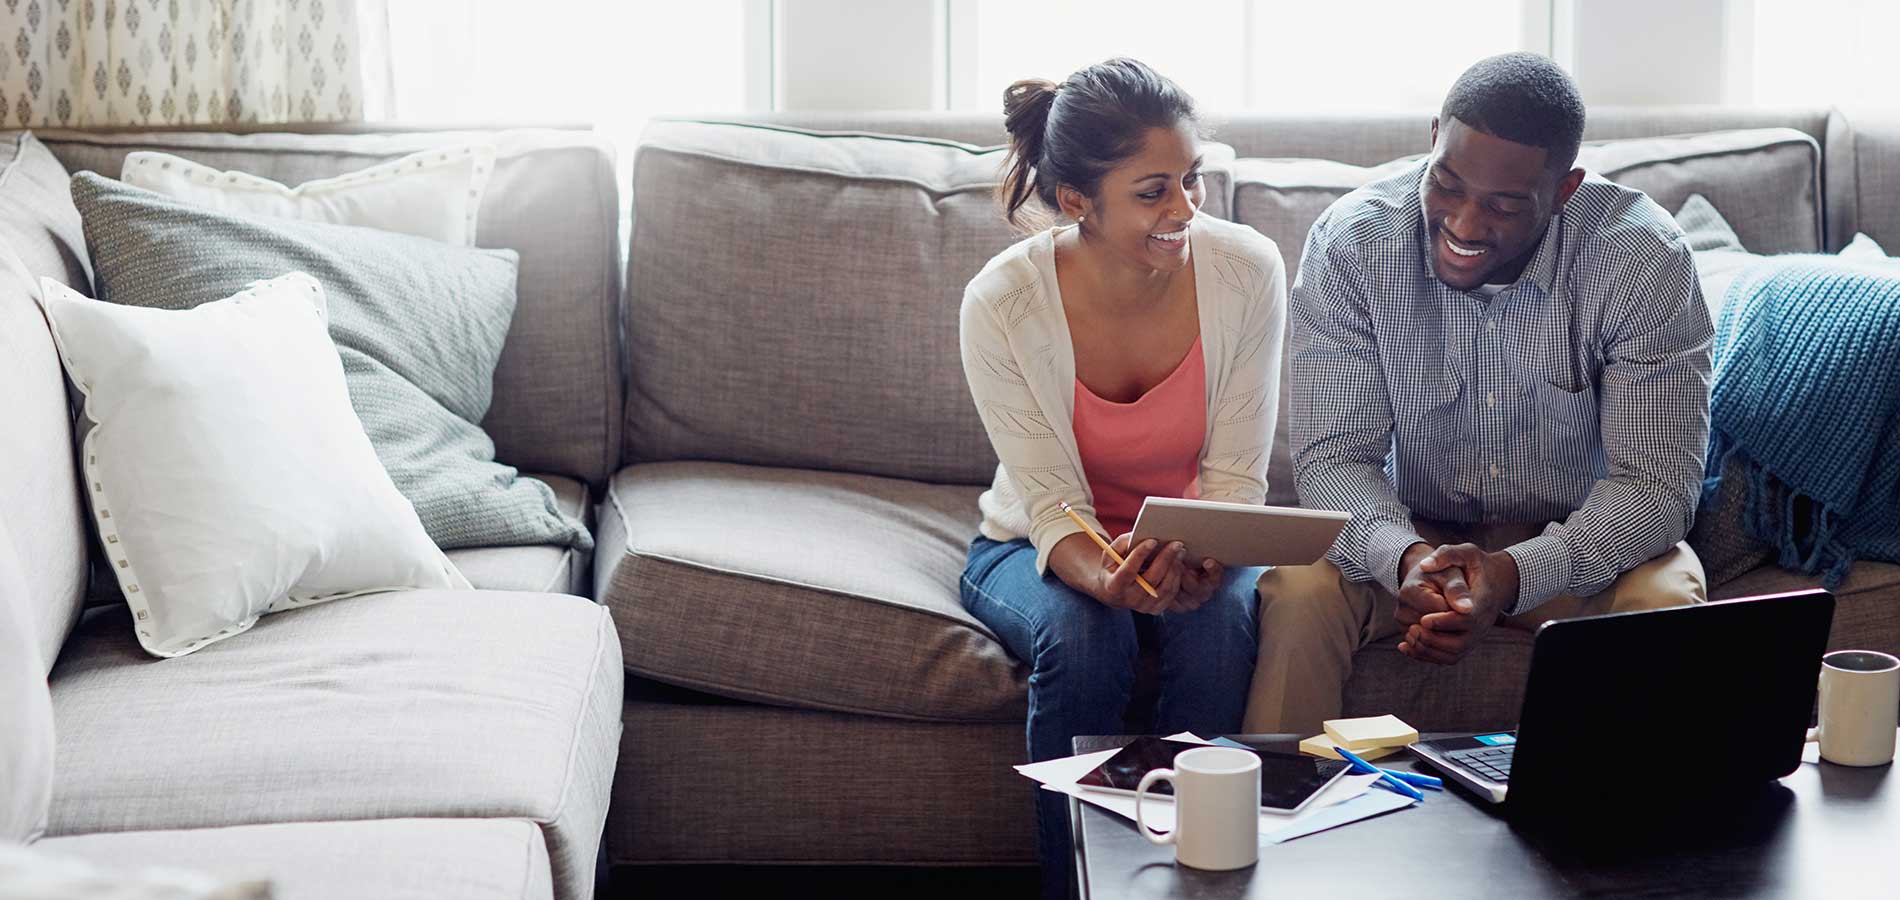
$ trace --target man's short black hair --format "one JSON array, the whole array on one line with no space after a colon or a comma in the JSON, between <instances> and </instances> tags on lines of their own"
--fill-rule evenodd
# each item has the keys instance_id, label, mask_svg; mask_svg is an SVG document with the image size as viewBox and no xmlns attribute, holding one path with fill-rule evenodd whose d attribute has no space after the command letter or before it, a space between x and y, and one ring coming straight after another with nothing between
<instances>
[{"instance_id":1,"label":"man's short black hair","mask_svg":"<svg viewBox=\"0 0 1900 900\"><path fill-rule=\"evenodd\" d=\"M1547 57L1529 52L1511 52L1482 59L1463 73L1450 89L1441 111L1441 123L1450 117L1489 135L1547 151L1553 170L1567 172L1576 161L1587 117L1584 104L1573 78Z\"/></svg>"}]
</instances>

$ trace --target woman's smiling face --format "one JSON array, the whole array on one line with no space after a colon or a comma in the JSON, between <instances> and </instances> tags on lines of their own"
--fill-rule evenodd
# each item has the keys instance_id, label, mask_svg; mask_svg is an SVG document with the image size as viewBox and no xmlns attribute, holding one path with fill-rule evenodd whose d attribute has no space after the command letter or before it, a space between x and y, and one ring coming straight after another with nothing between
<instances>
[{"instance_id":1,"label":"woman's smiling face","mask_svg":"<svg viewBox=\"0 0 1900 900\"><path fill-rule=\"evenodd\" d=\"M1171 128L1149 128L1138 152L1106 173L1093 199L1074 195L1076 209L1064 208L1072 216L1081 215L1087 234L1130 263L1153 270L1171 272L1184 269L1190 261L1188 236L1206 194L1201 175L1203 161L1200 141L1191 122L1182 121Z\"/></svg>"}]
</instances>

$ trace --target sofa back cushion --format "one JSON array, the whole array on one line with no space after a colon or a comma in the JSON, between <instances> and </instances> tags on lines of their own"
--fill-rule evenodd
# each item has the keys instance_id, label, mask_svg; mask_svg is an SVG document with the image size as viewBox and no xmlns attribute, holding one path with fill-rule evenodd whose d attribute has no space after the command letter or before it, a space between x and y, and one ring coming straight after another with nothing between
<instances>
[{"instance_id":1,"label":"sofa back cushion","mask_svg":"<svg viewBox=\"0 0 1900 900\"><path fill-rule=\"evenodd\" d=\"M1337 113L1315 112L1251 112L1232 114L1204 113L1202 124L1241 158L1324 159L1369 167L1429 150L1431 121L1438 109ZM1593 141L1781 127L1792 128L1825 140L1824 145L1832 155L1834 126L1840 114L1823 107L1761 108L1734 106L1595 106L1590 107L1584 138ZM745 116L746 121L797 128L917 136L989 145L1007 141L999 103L992 112L968 113L822 111L766 113ZM1857 111L1852 117L1856 123L1865 117Z\"/></svg>"},{"instance_id":2,"label":"sofa back cushion","mask_svg":"<svg viewBox=\"0 0 1900 900\"><path fill-rule=\"evenodd\" d=\"M1587 143L1578 164L1621 184L1645 191L1666 209L1679 209L1690 195L1700 193L1721 209L1746 247L1758 253L1811 252L1821 249L1823 224L1819 145L1810 135L1785 127ZM1234 171L1234 218L1275 240L1287 259L1289 286L1296 282L1308 230L1329 205L1355 188L1414 165L1416 156L1367 167L1316 159L1238 159ZM1281 416L1269 465L1269 505L1296 505L1292 480L1287 417ZM1287 355L1281 376L1281 409L1287 409L1291 356Z\"/></svg>"},{"instance_id":3,"label":"sofa back cushion","mask_svg":"<svg viewBox=\"0 0 1900 900\"><path fill-rule=\"evenodd\" d=\"M1890 253L1900 252L1900 160L1900 110L1855 108L1831 112L1826 146L1827 166L1828 251L1837 253L1859 234L1865 233Z\"/></svg>"},{"instance_id":4,"label":"sofa back cushion","mask_svg":"<svg viewBox=\"0 0 1900 900\"><path fill-rule=\"evenodd\" d=\"M628 461L706 460L862 473L942 483L988 484L997 462L965 385L959 355L959 310L964 287L989 259L1019 238L1002 219L993 198L1005 152L948 141L718 123L666 122L649 127L635 156L625 339L630 369L625 435ZM1231 150L1208 144L1206 213L1229 216Z\"/></svg>"},{"instance_id":5,"label":"sofa back cushion","mask_svg":"<svg viewBox=\"0 0 1900 900\"><path fill-rule=\"evenodd\" d=\"M1643 191L1666 210L1679 210L1691 194L1701 194L1720 211L1745 246L1757 253L1822 252L1824 226L1821 148L1811 135L1789 128L1770 128L1612 141L1586 146L1580 161L1586 168L1620 184Z\"/></svg>"},{"instance_id":6,"label":"sofa back cushion","mask_svg":"<svg viewBox=\"0 0 1900 900\"><path fill-rule=\"evenodd\" d=\"M1666 210L1679 209L1691 194L1702 194L1720 210L1752 253L1820 252L1823 229L1820 146L1811 135L1786 127L1586 143L1577 164L1606 178L1647 193ZM1289 283L1297 276L1298 264L1310 226L1332 202L1357 187L1396 172L1421 157L1422 153L1368 167L1321 159L1238 159L1234 167L1234 219L1260 231L1280 244L1289 266Z\"/></svg>"},{"instance_id":7,"label":"sofa back cushion","mask_svg":"<svg viewBox=\"0 0 1900 900\"><path fill-rule=\"evenodd\" d=\"M0 552L13 554L20 568L20 598L40 658L49 670L84 601L91 543L75 463L71 413L64 374L48 326L38 304L38 277L47 276L80 290L90 291L90 273L79 215L68 194L66 169L29 133L0 134L0 396L0 518L6 519L8 534L0 537Z\"/></svg>"},{"instance_id":8,"label":"sofa back cushion","mask_svg":"<svg viewBox=\"0 0 1900 900\"><path fill-rule=\"evenodd\" d=\"M512 131L496 133L447 132L357 135L327 134L227 134L160 132L111 134L47 132L47 143L72 171L91 170L116 179L129 152L156 149L215 169L239 171L291 185L351 172L429 148L491 139L496 145L496 164L480 207L476 245L515 250L520 255L516 310L494 377L493 401L481 425L496 442L496 460L526 471L550 472L602 484L618 464L620 396L619 354L614 323L619 294L618 204L611 149L590 135L570 132Z\"/></svg>"}]
</instances>

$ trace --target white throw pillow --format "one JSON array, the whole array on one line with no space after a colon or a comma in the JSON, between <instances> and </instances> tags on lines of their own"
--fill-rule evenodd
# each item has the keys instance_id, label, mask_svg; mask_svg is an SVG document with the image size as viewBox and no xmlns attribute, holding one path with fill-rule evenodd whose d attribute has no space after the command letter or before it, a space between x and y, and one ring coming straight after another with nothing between
<instances>
[{"instance_id":1,"label":"white throw pillow","mask_svg":"<svg viewBox=\"0 0 1900 900\"><path fill-rule=\"evenodd\" d=\"M146 150L127 155L120 175L123 182L204 208L242 215L261 215L380 229L466 246L475 246L480 205L496 158L495 146L483 143L424 151L340 176L307 182L293 188L265 178L236 171L221 171L172 155Z\"/></svg>"},{"instance_id":2,"label":"white throw pillow","mask_svg":"<svg viewBox=\"0 0 1900 900\"><path fill-rule=\"evenodd\" d=\"M1845 260L1885 263L1893 261L1883 248L1870 236L1864 233L1857 233L1850 243L1841 250L1839 256Z\"/></svg>"},{"instance_id":3,"label":"white throw pillow","mask_svg":"<svg viewBox=\"0 0 1900 900\"><path fill-rule=\"evenodd\" d=\"M235 296L183 311L128 307L92 300L48 278L40 281L44 304L66 371L82 392L92 427L80 448L86 487L106 557L132 610L140 644L161 658L182 655L246 630L267 612L367 593L410 588L464 588L470 586L427 536L412 507L389 480L350 404L341 363L327 329L323 288L307 274L293 273L252 284Z\"/></svg>"}]
</instances>

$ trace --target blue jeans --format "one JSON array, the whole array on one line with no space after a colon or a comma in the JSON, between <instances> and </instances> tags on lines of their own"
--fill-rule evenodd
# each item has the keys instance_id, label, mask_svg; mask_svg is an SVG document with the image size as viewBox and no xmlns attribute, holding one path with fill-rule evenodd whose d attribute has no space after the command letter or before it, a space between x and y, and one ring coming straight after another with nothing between
<instances>
[{"instance_id":1,"label":"blue jeans","mask_svg":"<svg viewBox=\"0 0 1900 900\"><path fill-rule=\"evenodd\" d=\"M1011 655L1030 664L1027 731L1029 756L1032 762L1073 755L1071 739L1080 734L1120 734L1134 684L1137 652L1135 613L1110 607L1035 569L1036 552L1027 540L999 542L979 537L972 543L961 583L962 605L997 635ZM1161 659L1161 687L1155 729L1164 735L1188 730L1204 736L1239 731L1256 654L1257 568L1229 569L1214 596L1197 611L1154 616ZM1067 897L1072 858L1067 796L1038 790L1038 826L1044 898Z\"/></svg>"}]
</instances>

